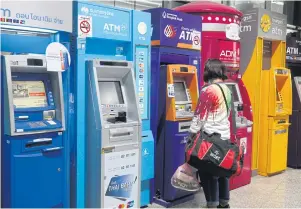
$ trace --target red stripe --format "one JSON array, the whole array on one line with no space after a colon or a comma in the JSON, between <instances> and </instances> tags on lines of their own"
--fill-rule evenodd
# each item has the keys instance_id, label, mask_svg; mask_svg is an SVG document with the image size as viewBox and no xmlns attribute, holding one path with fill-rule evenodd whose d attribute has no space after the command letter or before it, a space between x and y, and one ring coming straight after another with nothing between
<instances>
[{"instance_id":1,"label":"red stripe","mask_svg":"<svg viewBox=\"0 0 301 209\"><path fill-rule=\"evenodd\" d=\"M228 170L229 168L230 170L232 166L234 161L235 154L233 150L229 150L223 160L220 164L219 166Z\"/></svg>"},{"instance_id":2,"label":"red stripe","mask_svg":"<svg viewBox=\"0 0 301 209\"><path fill-rule=\"evenodd\" d=\"M212 146L213 144L208 142L208 141L203 140L200 146L198 153L198 158L202 160L204 157L208 152Z\"/></svg>"}]
</instances>

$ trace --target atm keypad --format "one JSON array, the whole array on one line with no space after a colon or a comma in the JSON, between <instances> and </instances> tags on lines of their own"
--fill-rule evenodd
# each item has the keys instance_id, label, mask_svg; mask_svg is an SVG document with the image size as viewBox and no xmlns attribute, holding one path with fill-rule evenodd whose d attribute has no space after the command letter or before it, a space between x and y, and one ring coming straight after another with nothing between
<instances>
[{"instance_id":1,"label":"atm keypad","mask_svg":"<svg viewBox=\"0 0 301 209\"><path fill-rule=\"evenodd\" d=\"M28 123L31 128L35 128L48 126L44 123L39 121L37 122L30 122Z\"/></svg>"}]
</instances>

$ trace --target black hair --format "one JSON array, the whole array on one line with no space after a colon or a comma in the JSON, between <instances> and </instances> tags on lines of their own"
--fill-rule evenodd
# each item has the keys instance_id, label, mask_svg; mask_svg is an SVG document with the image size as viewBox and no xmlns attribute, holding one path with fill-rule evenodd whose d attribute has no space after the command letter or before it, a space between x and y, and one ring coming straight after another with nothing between
<instances>
[{"instance_id":1,"label":"black hair","mask_svg":"<svg viewBox=\"0 0 301 209\"><path fill-rule=\"evenodd\" d=\"M204 70L204 74L203 76L204 82L208 83L209 82L215 79L219 79L223 80L223 81L227 79L226 73L227 69L224 63L218 59L208 59L205 64Z\"/></svg>"}]
</instances>

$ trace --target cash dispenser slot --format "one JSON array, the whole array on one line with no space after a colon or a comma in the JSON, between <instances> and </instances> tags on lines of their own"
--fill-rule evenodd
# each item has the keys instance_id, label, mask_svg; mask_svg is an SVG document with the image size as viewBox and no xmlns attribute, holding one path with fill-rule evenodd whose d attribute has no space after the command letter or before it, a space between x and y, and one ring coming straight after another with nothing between
<instances>
[{"instance_id":1,"label":"cash dispenser slot","mask_svg":"<svg viewBox=\"0 0 301 209\"><path fill-rule=\"evenodd\" d=\"M30 141L26 143L25 147L28 148L38 147L40 146L51 145L52 143L52 139L35 139L37 140Z\"/></svg>"},{"instance_id":2,"label":"cash dispenser slot","mask_svg":"<svg viewBox=\"0 0 301 209\"><path fill-rule=\"evenodd\" d=\"M119 141L123 141L132 140L133 135L134 133L134 129L132 128L119 128L117 129L110 129L110 141L115 142Z\"/></svg>"},{"instance_id":3,"label":"cash dispenser slot","mask_svg":"<svg viewBox=\"0 0 301 209\"><path fill-rule=\"evenodd\" d=\"M187 121L189 122L179 122L179 132L185 132L189 131L191 123L191 121Z\"/></svg>"}]
</instances>

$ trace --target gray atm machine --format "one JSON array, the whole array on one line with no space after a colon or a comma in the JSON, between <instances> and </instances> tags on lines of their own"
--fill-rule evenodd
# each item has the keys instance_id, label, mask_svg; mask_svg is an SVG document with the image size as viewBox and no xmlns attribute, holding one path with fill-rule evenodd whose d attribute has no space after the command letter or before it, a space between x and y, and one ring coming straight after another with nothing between
<instances>
[{"instance_id":1,"label":"gray atm machine","mask_svg":"<svg viewBox=\"0 0 301 209\"><path fill-rule=\"evenodd\" d=\"M140 207L140 180L141 126L141 122L137 100L133 68L131 62L121 61L111 61L95 59L87 62L88 76L89 80L87 114L87 152L86 207L101 208L136 208Z\"/></svg>"}]
</instances>

